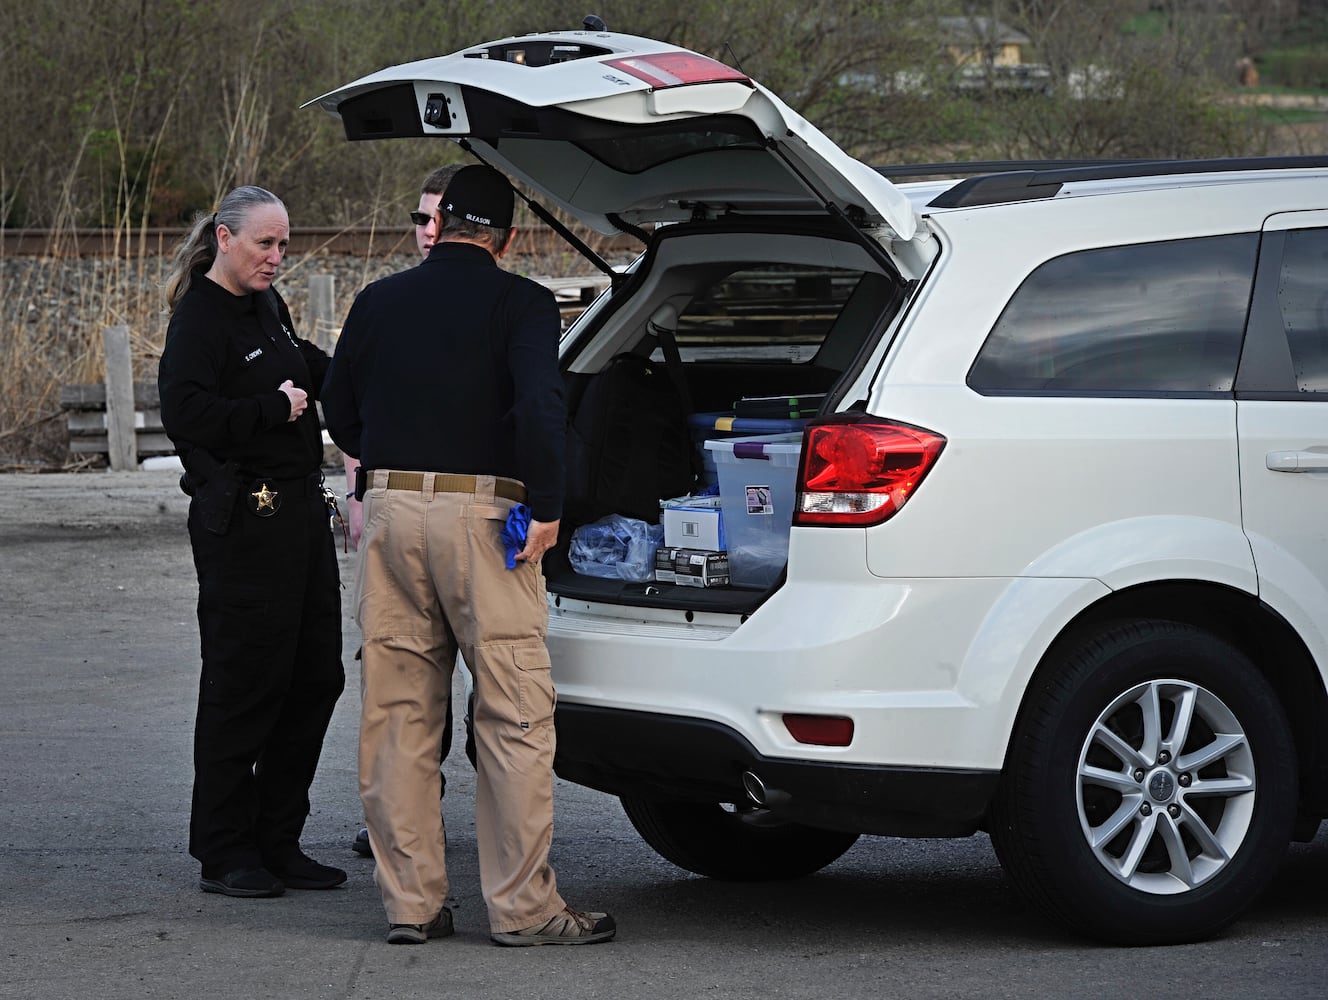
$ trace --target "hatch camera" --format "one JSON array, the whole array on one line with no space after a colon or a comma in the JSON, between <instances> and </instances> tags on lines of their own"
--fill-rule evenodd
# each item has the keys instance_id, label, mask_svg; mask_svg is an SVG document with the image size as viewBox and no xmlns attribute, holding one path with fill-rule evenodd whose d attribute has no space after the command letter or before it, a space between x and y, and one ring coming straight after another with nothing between
<instances>
[{"instance_id":1,"label":"hatch camera","mask_svg":"<svg viewBox=\"0 0 1328 1000\"><path fill-rule=\"evenodd\" d=\"M441 94L434 93L427 96L423 117L424 123L435 128L443 129L452 124L446 98Z\"/></svg>"}]
</instances>

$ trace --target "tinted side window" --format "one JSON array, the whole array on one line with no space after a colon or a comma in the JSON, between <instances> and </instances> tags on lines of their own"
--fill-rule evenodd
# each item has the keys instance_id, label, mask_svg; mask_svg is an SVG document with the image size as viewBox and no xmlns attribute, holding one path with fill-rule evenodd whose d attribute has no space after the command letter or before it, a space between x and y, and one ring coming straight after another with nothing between
<instances>
[{"instance_id":1,"label":"tinted side window","mask_svg":"<svg viewBox=\"0 0 1328 1000\"><path fill-rule=\"evenodd\" d=\"M1127 393L1226 392L1232 389L1247 314L1258 242L1256 233L1082 251L1046 262L1031 274L1014 294L986 341L969 374L968 384L977 391L1016 392Z\"/></svg>"},{"instance_id":2,"label":"tinted side window","mask_svg":"<svg viewBox=\"0 0 1328 1000\"><path fill-rule=\"evenodd\" d=\"M1278 284L1278 302L1295 372L1297 388L1302 391L1328 392L1328 229L1289 230L1286 237Z\"/></svg>"}]
</instances>

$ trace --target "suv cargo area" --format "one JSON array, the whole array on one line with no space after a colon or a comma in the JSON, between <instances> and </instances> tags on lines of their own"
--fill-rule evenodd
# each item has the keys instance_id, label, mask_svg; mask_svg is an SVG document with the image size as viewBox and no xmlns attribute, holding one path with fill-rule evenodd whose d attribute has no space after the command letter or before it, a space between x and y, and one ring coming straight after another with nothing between
<instances>
[{"instance_id":1,"label":"suv cargo area","mask_svg":"<svg viewBox=\"0 0 1328 1000\"><path fill-rule=\"evenodd\" d=\"M810 418L834 411L904 304L904 284L857 237L828 222L758 219L662 227L628 276L578 324L575 343L564 354L571 426L577 427L578 408L605 365L624 353L649 359L658 379L676 390L666 395L686 402L690 440L699 478L695 490L718 492L721 468L716 468L713 442L755 438L797 444ZM567 538L589 517L570 502L564 518L564 544L545 560L548 589L556 598L725 613L747 613L759 604L768 587L751 582L709 587L685 586L658 580L626 581L576 572L567 560ZM653 433L660 425L644 397L598 431L615 433L619 447L654 449ZM789 502L797 461L768 470L781 483L780 505L770 516L786 535L794 515ZM676 366L671 364L660 331L677 345ZM623 419L642 429L638 436L620 433ZM765 416L740 417L745 402ZM591 439L577 444L593 452L601 443ZM730 525L740 515L729 506L724 515Z\"/></svg>"}]
</instances>

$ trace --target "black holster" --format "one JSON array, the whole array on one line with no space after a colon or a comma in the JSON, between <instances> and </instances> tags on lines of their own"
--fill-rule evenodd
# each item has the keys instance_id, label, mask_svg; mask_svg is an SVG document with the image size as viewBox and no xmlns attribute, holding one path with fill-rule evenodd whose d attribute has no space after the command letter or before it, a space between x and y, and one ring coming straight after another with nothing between
<instances>
[{"instance_id":1,"label":"black holster","mask_svg":"<svg viewBox=\"0 0 1328 1000\"><path fill-rule=\"evenodd\" d=\"M238 465L234 461L220 462L205 449L193 448L181 455L185 470L180 480L180 487L198 507L200 522L209 533L220 535L226 534L237 503L241 485Z\"/></svg>"}]
</instances>

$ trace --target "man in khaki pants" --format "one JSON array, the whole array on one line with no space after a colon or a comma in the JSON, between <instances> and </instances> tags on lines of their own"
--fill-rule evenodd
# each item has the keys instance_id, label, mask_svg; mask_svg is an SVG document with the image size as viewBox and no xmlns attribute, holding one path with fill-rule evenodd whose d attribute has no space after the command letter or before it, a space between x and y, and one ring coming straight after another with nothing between
<instances>
[{"instance_id":1,"label":"man in khaki pants","mask_svg":"<svg viewBox=\"0 0 1328 1000\"><path fill-rule=\"evenodd\" d=\"M553 823L554 692L545 642L547 610L540 558L556 542L562 503L565 407L557 362L558 310L550 291L496 266L512 240L513 191L501 173L473 165L455 174L440 202L439 238L422 265L372 283L357 296L341 334L322 394L325 422L336 444L363 464L364 523L355 589L363 641L360 790L392 943L421 943L453 932L440 813L438 750L450 696L452 664L459 648L474 677L477 762L476 835L491 940L502 945L583 944L609 940L617 930L611 916L572 910L560 896L548 859ZM510 570L503 534L526 528Z\"/></svg>"},{"instance_id":2,"label":"man in khaki pants","mask_svg":"<svg viewBox=\"0 0 1328 1000\"><path fill-rule=\"evenodd\" d=\"M430 250L436 241L439 218L437 206L448 183L463 164L450 164L435 169L428 174L422 182L417 210L410 212L416 243L422 258L427 259ZM356 472L360 467L360 461L346 454L344 461L347 478L347 522L350 546L358 552L363 522L362 502L354 493ZM351 850L364 857L373 857L367 828L361 828L352 842ZM440 762L446 759L451 748L452 725L452 712L450 701L448 719L443 728ZM467 753L473 762L474 752L473 745L468 740ZM440 782L440 789L445 796L445 777Z\"/></svg>"}]
</instances>

